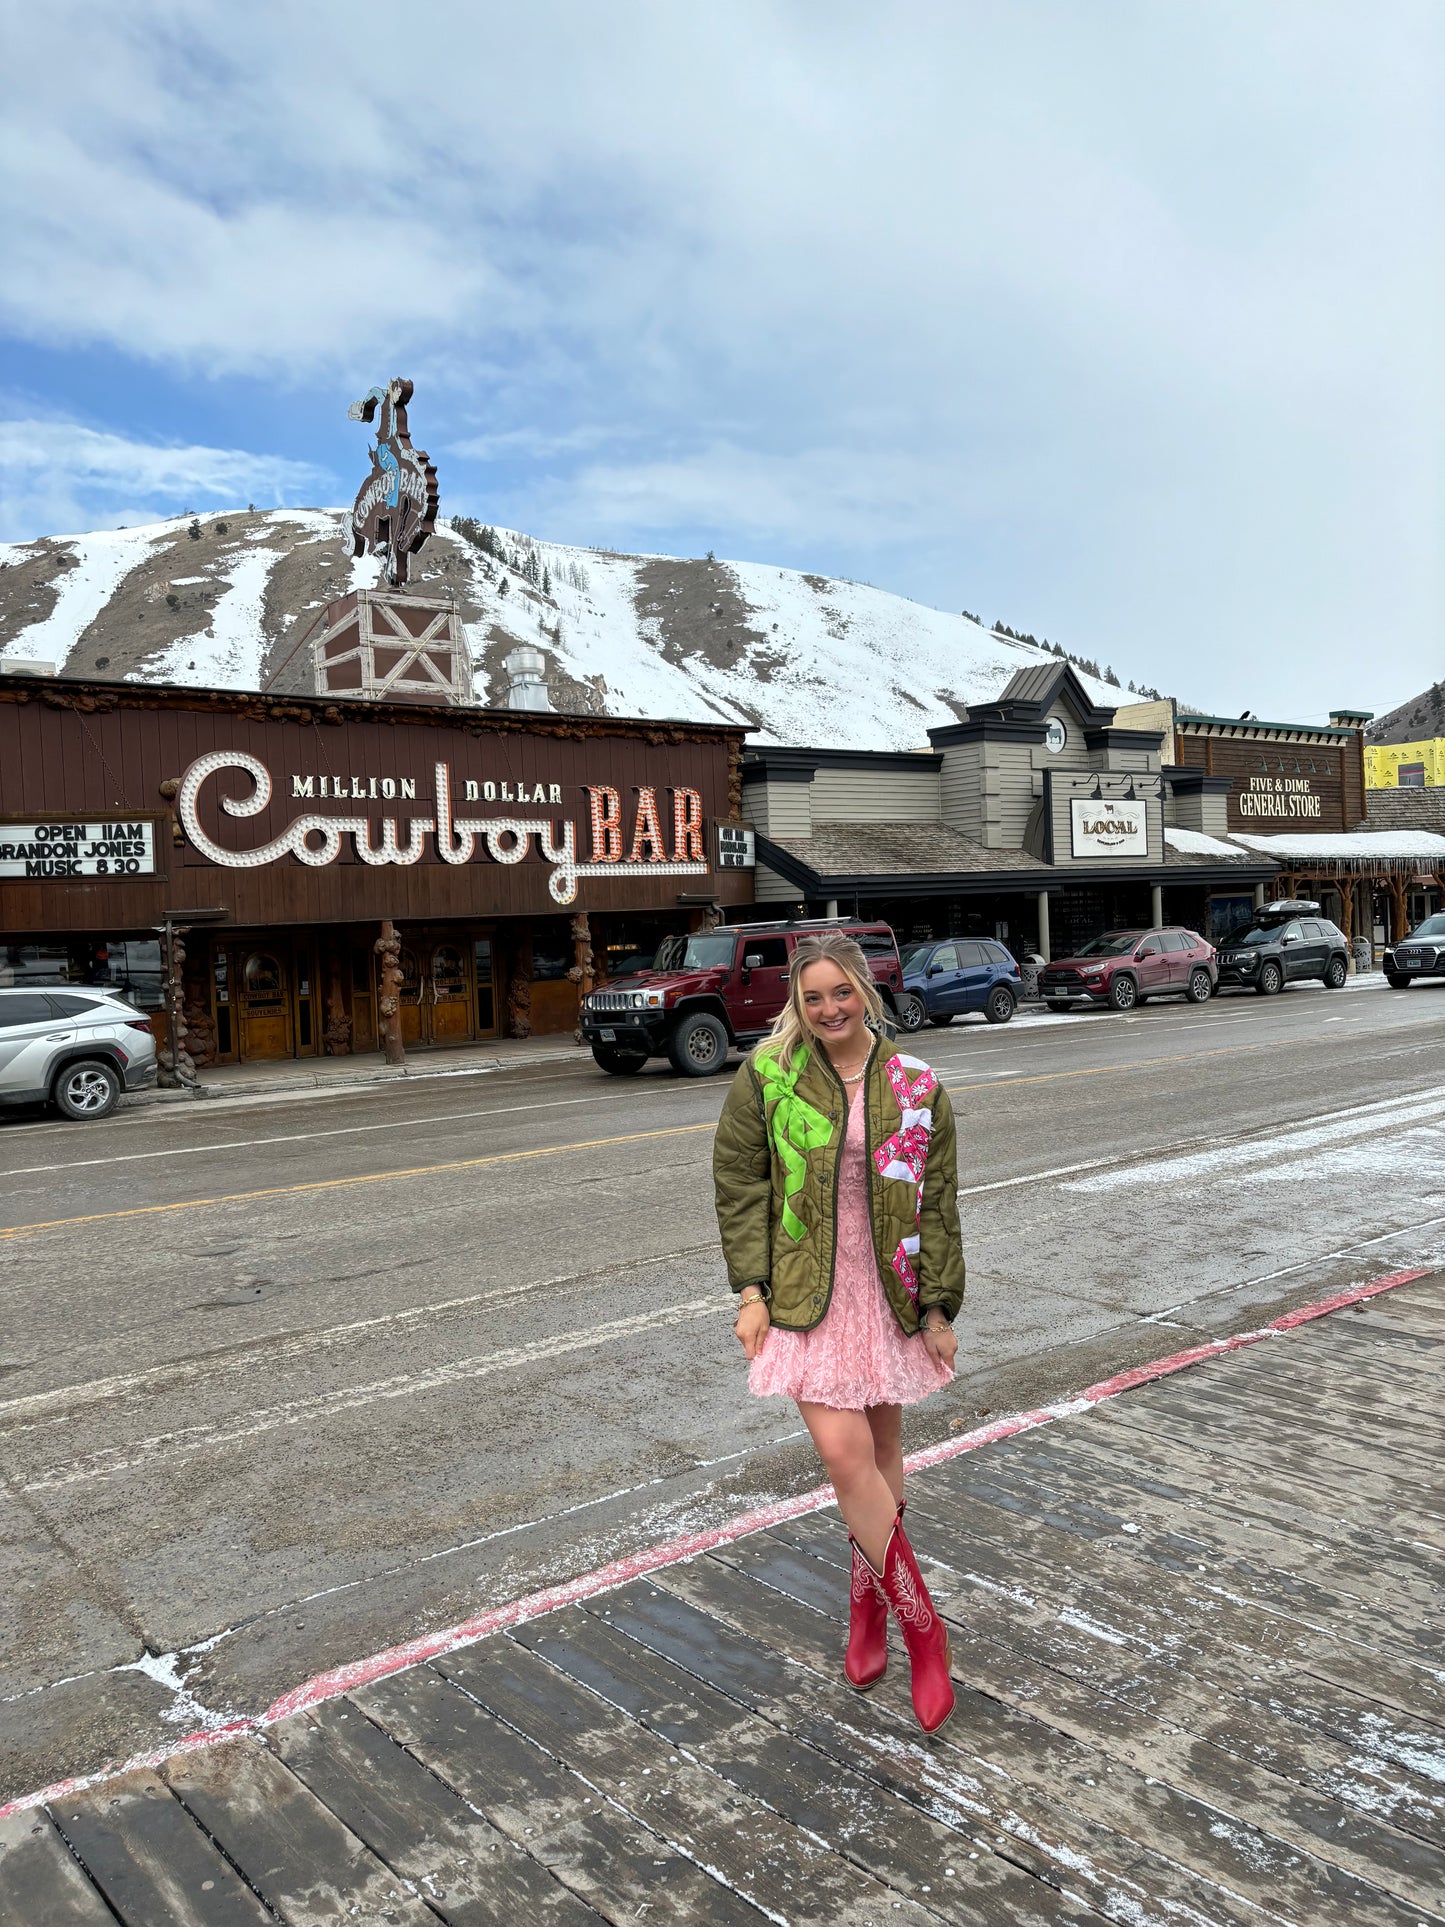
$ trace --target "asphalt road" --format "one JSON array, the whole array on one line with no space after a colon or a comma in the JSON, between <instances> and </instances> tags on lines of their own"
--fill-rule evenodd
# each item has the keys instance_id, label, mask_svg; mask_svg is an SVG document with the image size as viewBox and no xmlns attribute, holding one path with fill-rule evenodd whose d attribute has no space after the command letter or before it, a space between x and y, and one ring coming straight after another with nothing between
<instances>
[{"instance_id":1,"label":"asphalt road","mask_svg":"<svg viewBox=\"0 0 1445 1927\"><path fill-rule=\"evenodd\" d=\"M14 1119L0 1123L0 1587L0 1799L268 1702L307 1676L818 1480L791 1406L749 1398L715 1239L708 1162L725 1080L685 1082L659 1064L632 1081L606 1079L580 1051L576 1060L323 1094L154 1105L94 1126ZM1300 986L1280 998L1020 1019L1004 1031L970 1020L915 1043L942 1073L959 1112L962 1209L970 1272L957 1385L909 1415L909 1444L930 1443L987 1412L1031 1404L1372 1275L1445 1260L1445 984L1392 994L1375 979L1338 993Z\"/></svg>"}]
</instances>

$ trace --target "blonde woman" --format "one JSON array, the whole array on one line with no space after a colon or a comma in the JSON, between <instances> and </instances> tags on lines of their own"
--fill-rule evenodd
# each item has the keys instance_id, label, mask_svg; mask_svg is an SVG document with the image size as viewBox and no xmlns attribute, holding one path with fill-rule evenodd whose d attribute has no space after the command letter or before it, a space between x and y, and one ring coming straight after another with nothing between
<instances>
[{"instance_id":1,"label":"blonde woman","mask_svg":"<svg viewBox=\"0 0 1445 1927\"><path fill-rule=\"evenodd\" d=\"M956 1345L951 1325L963 1299L964 1269L958 1216L955 1134L950 1102L929 1067L882 1038L883 1007L862 950L841 933L800 938L794 954L787 1004L770 1035L741 1067L723 1108L713 1151L716 1205L730 1281L741 1302L735 1330L748 1361L751 1392L794 1399L838 1497L852 1546L849 1635L843 1671L850 1685L865 1692L886 1672L888 1611L896 1615L910 1659L914 1710L925 1731L935 1732L954 1711L949 1646L905 1533L900 1409L951 1382Z\"/></svg>"}]
</instances>

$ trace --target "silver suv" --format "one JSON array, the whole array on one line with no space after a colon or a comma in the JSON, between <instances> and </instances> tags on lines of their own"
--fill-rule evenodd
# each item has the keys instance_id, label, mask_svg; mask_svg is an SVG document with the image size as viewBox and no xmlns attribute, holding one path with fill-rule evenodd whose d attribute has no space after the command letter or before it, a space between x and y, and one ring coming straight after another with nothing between
<instances>
[{"instance_id":1,"label":"silver suv","mask_svg":"<svg viewBox=\"0 0 1445 1927\"><path fill-rule=\"evenodd\" d=\"M97 988L0 988L0 1106L52 1102L69 1118L86 1120L104 1117L114 1109L122 1091L135 1091L155 1084L157 1073L156 1043L149 1022L133 1004L115 992Z\"/></svg>"}]
</instances>

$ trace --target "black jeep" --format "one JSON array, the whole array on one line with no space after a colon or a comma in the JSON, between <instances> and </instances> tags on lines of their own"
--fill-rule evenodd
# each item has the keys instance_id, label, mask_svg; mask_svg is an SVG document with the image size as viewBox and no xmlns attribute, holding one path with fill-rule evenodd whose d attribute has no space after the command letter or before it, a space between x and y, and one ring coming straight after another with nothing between
<instances>
[{"instance_id":1,"label":"black jeep","mask_svg":"<svg viewBox=\"0 0 1445 1927\"><path fill-rule=\"evenodd\" d=\"M1321 916L1319 902L1286 900L1265 904L1220 942L1218 949L1219 989L1231 986L1248 987L1263 995L1277 994L1289 983L1318 979L1331 989L1343 987L1349 973L1349 946L1342 930Z\"/></svg>"}]
</instances>

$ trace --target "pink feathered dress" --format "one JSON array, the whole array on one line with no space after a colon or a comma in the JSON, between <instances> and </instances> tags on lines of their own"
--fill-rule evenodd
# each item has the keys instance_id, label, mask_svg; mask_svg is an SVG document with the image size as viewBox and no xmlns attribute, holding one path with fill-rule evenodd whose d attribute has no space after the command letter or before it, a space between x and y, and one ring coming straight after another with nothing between
<instances>
[{"instance_id":1,"label":"pink feathered dress","mask_svg":"<svg viewBox=\"0 0 1445 1927\"><path fill-rule=\"evenodd\" d=\"M756 1395L785 1397L847 1410L917 1402L951 1382L954 1371L931 1356L921 1337L906 1336L897 1322L878 1273L868 1209L863 1086L852 1093L840 1163L835 1270L832 1297L822 1322L808 1333L771 1327L749 1370L749 1390Z\"/></svg>"}]
</instances>

